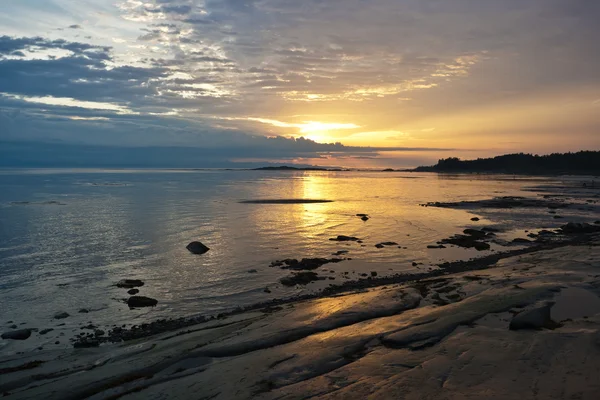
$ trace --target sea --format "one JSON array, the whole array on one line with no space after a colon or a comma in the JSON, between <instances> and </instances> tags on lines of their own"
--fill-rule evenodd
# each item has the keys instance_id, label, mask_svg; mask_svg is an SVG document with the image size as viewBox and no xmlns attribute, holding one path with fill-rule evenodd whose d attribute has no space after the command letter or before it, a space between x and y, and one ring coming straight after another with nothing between
<instances>
[{"instance_id":1,"label":"sea","mask_svg":"<svg viewBox=\"0 0 600 400\"><path fill-rule=\"evenodd\" d=\"M586 177L527 177L507 175L460 175L404 172L340 171L188 170L0 169L0 332L18 328L54 329L51 333L21 343L0 340L0 353L18 352L31 347L69 346L68 338L80 332L81 327L92 322L95 326L134 325L162 318L216 314L260 302L318 291L326 286L373 275L382 276L435 269L438 263L482 256L501 249L500 244L481 252L462 248L430 249L426 247L468 228L497 227L500 241L524 236L530 230L558 227L568 221L587 221L594 218L581 199L582 207L560 211L562 219L557 219L545 209L483 209L467 210L421 206L428 202L451 202L507 196L539 197L553 192L564 194L579 188ZM278 259L318 257L332 258L341 250L346 261L325 265L317 271L324 279L305 286L287 287L278 282L291 271L269 266ZM143 279L139 294L157 299L157 307L130 310L126 303L127 291L114 285L122 279ZM283 200L330 200L323 203L288 203L284 204L244 203L249 200ZM192 241L200 241L211 249L204 255L194 255L185 248ZM363 243L331 241L339 235L357 236ZM70 317L58 320L53 317L64 311ZM375 245L384 242L397 243L379 248ZM356 214L368 214L367 222Z\"/></svg>"}]
</instances>

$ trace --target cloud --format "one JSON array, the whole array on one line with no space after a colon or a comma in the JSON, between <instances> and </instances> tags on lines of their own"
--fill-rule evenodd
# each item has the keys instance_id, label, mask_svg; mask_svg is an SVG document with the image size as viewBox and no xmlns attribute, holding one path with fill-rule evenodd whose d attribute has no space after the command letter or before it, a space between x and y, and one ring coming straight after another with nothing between
<instances>
[{"instance_id":1,"label":"cloud","mask_svg":"<svg viewBox=\"0 0 600 400\"><path fill-rule=\"evenodd\" d=\"M593 105L600 87L600 54L596 52L600 3L586 0L456 0L434 1L412 0L125 0L77 3L52 0L40 11L25 4L6 10L0 21L10 21L19 33L0 37L0 103L11 112L18 110L43 119L44 131L26 123L42 137L65 137L61 132L74 120L91 124L96 135L108 138L115 144L141 143L144 133L159 145L186 143L198 131L205 144L219 137L230 137L229 145L248 145L246 137L313 134L332 141L420 148L489 147L489 142L509 143L516 132L527 132L523 143L548 143L551 136L558 150L565 148L555 133L575 131L573 140L583 146L600 145L597 133L600 128ZM79 38L80 24L58 31L73 21L85 21L86 40ZM260 142L270 150L276 142ZM307 144L293 142L296 149Z\"/></svg>"}]
</instances>

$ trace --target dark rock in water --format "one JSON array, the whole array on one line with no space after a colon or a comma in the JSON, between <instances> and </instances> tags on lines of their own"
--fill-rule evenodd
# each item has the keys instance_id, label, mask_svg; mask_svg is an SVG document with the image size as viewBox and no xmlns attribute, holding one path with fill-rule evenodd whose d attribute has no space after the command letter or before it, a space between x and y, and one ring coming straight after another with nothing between
<instances>
[{"instance_id":1,"label":"dark rock in water","mask_svg":"<svg viewBox=\"0 0 600 400\"><path fill-rule=\"evenodd\" d=\"M139 290L137 289L131 289L126 292L130 295L134 295L139 293Z\"/></svg>"},{"instance_id":2,"label":"dark rock in water","mask_svg":"<svg viewBox=\"0 0 600 400\"><path fill-rule=\"evenodd\" d=\"M116 285L117 287L121 288L132 289L130 288L140 287L144 285L144 281L137 279L124 279L119 281Z\"/></svg>"},{"instance_id":3,"label":"dark rock in water","mask_svg":"<svg viewBox=\"0 0 600 400\"><path fill-rule=\"evenodd\" d=\"M471 218L471 221L478 222L476 221L480 221L480 219L478 217L475 217Z\"/></svg>"},{"instance_id":4,"label":"dark rock in water","mask_svg":"<svg viewBox=\"0 0 600 400\"><path fill-rule=\"evenodd\" d=\"M24 340L28 339L31 335L32 330L30 329L23 329L19 330L11 331L3 333L2 332L1 338L3 339L20 340Z\"/></svg>"},{"instance_id":5,"label":"dark rock in water","mask_svg":"<svg viewBox=\"0 0 600 400\"><path fill-rule=\"evenodd\" d=\"M313 272L300 272L290 276L280 279L281 284L289 287L297 285L305 285L314 281L320 280L319 276Z\"/></svg>"},{"instance_id":6,"label":"dark rock in water","mask_svg":"<svg viewBox=\"0 0 600 400\"><path fill-rule=\"evenodd\" d=\"M130 308L143 307L152 307L157 305L158 301L155 299L147 297L141 296L131 296L127 301L127 303Z\"/></svg>"},{"instance_id":7,"label":"dark rock in water","mask_svg":"<svg viewBox=\"0 0 600 400\"><path fill-rule=\"evenodd\" d=\"M255 269L251 269L247 271L247 273L251 273L252 274L257 273L259 272Z\"/></svg>"},{"instance_id":8,"label":"dark rock in water","mask_svg":"<svg viewBox=\"0 0 600 400\"><path fill-rule=\"evenodd\" d=\"M556 219L562 219L563 217L559 215L554 215L553 218Z\"/></svg>"},{"instance_id":9,"label":"dark rock in water","mask_svg":"<svg viewBox=\"0 0 600 400\"><path fill-rule=\"evenodd\" d=\"M516 238L512 240L512 243L522 243L524 244L531 243L531 240L523 238Z\"/></svg>"},{"instance_id":10,"label":"dark rock in water","mask_svg":"<svg viewBox=\"0 0 600 400\"><path fill-rule=\"evenodd\" d=\"M371 271L371 276L373 277L375 277L379 274L375 271Z\"/></svg>"},{"instance_id":11,"label":"dark rock in water","mask_svg":"<svg viewBox=\"0 0 600 400\"><path fill-rule=\"evenodd\" d=\"M570 222L560 228L563 233L571 234L575 234L590 233L600 232L600 226L596 226L591 224L585 223L576 223Z\"/></svg>"},{"instance_id":12,"label":"dark rock in water","mask_svg":"<svg viewBox=\"0 0 600 400\"><path fill-rule=\"evenodd\" d=\"M514 316L509 326L509 330L534 329L543 329L541 328L553 329L559 326L559 325L551 319L551 308L554 303L550 303L540 307L526 311L524 311Z\"/></svg>"},{"instance_id":13,"label":"dark rock in water","mask_svg":"<svg viewBox=\"0 0 600 400\"><path fill-rule=\"evenodd\" d=\"M318 268L326 264L331 263L338 263L344 260L343 259L337 258L328 259L324 258L303 258L302 260L298 261L294 259L290 260L283 260L281 267L283 269L288 269L301 271L302 270L313 270Z\"/></svg>"},{"instance_id":14,"label":"dark rock in water","mask_svg":"<svg viewBox=\"0 0 600 400\"><path fill-rule=\"evenodd\" d=\"M428 245L427 248L430 249L444 249L447 247L443 245Z\"/></svg>"},{"instance_id":15,"label":"dark rock in water","mask_svg":"<svg viewBox=\"0 0 600 400\"><path fill-rule=\"evenodd\" d=\"M56 319L64 319L69 317L71 315L66 312L62 312L55 314L53 318Z\"/></svg>"},{"instance_id":16,"label":"dark rock in water","mask_svg":"<svg viewBox=\"0 0 600 400\"><path fill-rule=\"evenodd\" d=\"M538 236L537 234L533 233L529 233L527 236L531 238L537 238Z\"/></svg>"},{"instance_id":17,"label":"dark rock in water","mask_svg":"<svg viewBox=\"0 0 600 400\"><path fill-rule=\"evenodd\" d=\"M398 243L390 241L389 242L385 242L381 243L382 245L387 246L394 246L398 245Z\"/></svg>"},{"instance_id":18,"label":"dark rock in water","mask_svg":"<svg viewBox=\"0 0 600 400\"><path fill-rule=\"evenodd\" d=\"M366 214L356 214L357 217L368 217L368 215Z\"/></svg>"},{"instance_id":19,"label":"dark rock in water","mask_svg":"<svg viewBox=\"0 0 600 400\"><path fill-rule=\"evenodd\" d=\"M89 313L89 310L84 308L81 309L77 312L82 313Z\"/></svg>"},{"instance_id":20,"label":"dark rock in water","mask_svg":"<svg viewBox=\"0 0 600 400\"><path fill-rule=\"evenodd\" d=\"M500 232L500 229L495 228L491 227L485 227L480 230L482 231L490 233L496 233Z\"/></svg>"},{"instance_id":21,"label":"dark rock in water","mask_svg":"<svg viewBox=\"0 0 600 400\"><path fill-rule=\"evenodd\" d=\"M206 253L209 249L209 248L200 242L196 241L189 243L186 247L191 253L199 255Z\"/></svg>"},{"instance_id":22,"label":"dark rock in water","mask_svg":"<svg viewBox=\"0 0 600 400\"><path fill-rule=\"evenodd\" d=\"M472 229L466 229L462 232L465 234L473 237L477 239L481 239L485 237L486 237L487 233L482 230Z\"/></svg>"},{"instance_id":23,"label":"dark rock in water","mask_svg":"<svg viewBox=\"0 0 600 400\"><path fill-rule=\"evenodd\" d=\"M267 293L271 293L271 291L268 287L264 289L264 292Z\"/></svg>"},{"instance_id":24,"label":"dark rock in water","mask_svg":"<svg viewBox=\"0 0 600 400\"><path fill-rule=\"evenodd\" d=\"M16 329L18 326L15 324L14 324L9 327L12 329Z\"/></svg>"},{"instance_id":25,"label":"dark rock in water","mask_svg":"<svg viewBox=\"0 0 600 400\"><path fill-rule=\"evenodd\" d=\"M341 242L350 241L358 241L361 239L354 237L342 235L340 235L336 237L338 238L331 238L328 240L333 241L343 241Z\"/></svg>"},{"instance_id":26,"label":"dark rock in water","mask_svg":"<svg viewBox=\"0 0 600 400\"><path fill-rule=\"evenodd\" d=\"M347 250L342 250L338 251L336 253L332 253L332 255L337 256L338 256L349 253L349 251Z\"/></svg>"},{"instance_id":27,"label":"dark rock in water","mask_svg":"<svg viewBox=\"0 0 600 400\"><path fill-rule=\"evenodd\" d=\"M44 329L39 332L40 335L44 335L54 330L53 328L47 328L49 329Z\"/></svg>"},{"instance_id":28,"label":"dark rock in water","mask_svg":"<svg viewBox=\"0 0 600 400\"><path fill-rule=\"evenodd\" d=\"M75 348L88 348L99 347L100 343L99 341L94 339L90 340L86 339L81 339L73 344L74 349Z\"/></svg>"},{"instance_id":29,"label":"dark rock in water","mask_svg":"<svg viewBox=\"0 0 600 400\"><path fill-rule=\"evenodd\" d=\"M472 236L460 235L454 235L456 236L446 239L444 239L440 242L447 244L452 244L460 247L469 248L474 248L479 251L488 250L490 249L490 245L484 242L476 240L476 238Z\"/></svg>"},{"instance_id":30,"label":"dark rock in water","mask_svg":"<svg viewBox=\"0 0 600 400\"><path fill-rule=\"evenodd\" d=\"M412 262L412 266L415 267L419 265L417 262Z\"/></svg>"},{"instance_id":31,"label":"dark rock in water","mask_svg":"<svg viewBox=\"0 0 600 400\"><path fill-rule=\"evenodd\" d=\"M385 247L384 245L380 243L381 244L376 244L375 247L380 249Z\"/></svg>"},{"instance_id":32,"label":"dark rock in water","mask_svg":"<svg viewBox=\"0 0 600 400\"><path fill-rule=\"evenodd\" d=\"M365 216L361 217L361 220L366 222L367 220L368 222L369 218L370 217Z\"/></svg>"}]
</instances>

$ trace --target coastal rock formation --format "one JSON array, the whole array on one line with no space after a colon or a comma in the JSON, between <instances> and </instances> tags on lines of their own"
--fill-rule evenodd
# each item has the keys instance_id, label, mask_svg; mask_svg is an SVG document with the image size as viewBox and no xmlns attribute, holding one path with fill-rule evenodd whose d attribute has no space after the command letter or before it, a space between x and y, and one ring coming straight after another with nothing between
<instances>
[{"instance_id":1,"label":"coastal rock formation","mask_svg":"<svg viewBox=\"0 0 600 400\"><path fill-rule=\"evenodd\" d=\"M186 247L190 252L197 255L201 255L205 253L210 250L207 246L198 241L194 241L194 242L189 243Z\"/></svg>"},{"instance_id":2,"label":"coastal rock formation","mask_svg":"<svg viewBox=\"0 0 600 400\"><path fill-rule=\"evenodd\" d=\"M135 295L139 293L139 290L137 289L131 289L126 292L130 295Z\"/></svg>"},{"instance_id":3,"label":"coastal rock formation","mask_svg":"<svg viewBox=\"0 0 600 400\"><path fill-rule=\"evenodd\" d=\"M158 300L151 298L143 296L131 296L127 301L127 303L130 308L147 307L152 307L157 305L158 301Z\"/></svg>"},{"instance_id":4,"label":"coastal rock formation","mask_svg":"<svg viewBox=\"0 0 600 400\"><path fill-rule=\"evenodd\" d=\"M188 399L193 392L198 398L254 400L295 399L419 399L423 398L476 399L484 397L534 399L573 398L596 400L598 392L597 372L600 368L600 311L596 309L579 312L580 304L567 290L584 291L589 298L598 301L597 265L600 261L600 246L581 245L534 252L500 260L493 268L468 271L398 284L294 302L200 322L193 326L174 326L173 330L130 343L103 346L92 351L60 350L0 358L2 369L0 391L12 399L57 398ZM550 314L564 301L560 319L565 326L542 332L536 327L510 331L512 311L523 309L514 319L545 328L548 306L555 301ZM101 339L93 333L76 346L97 346Z\"/></svg>"}]
</instances>

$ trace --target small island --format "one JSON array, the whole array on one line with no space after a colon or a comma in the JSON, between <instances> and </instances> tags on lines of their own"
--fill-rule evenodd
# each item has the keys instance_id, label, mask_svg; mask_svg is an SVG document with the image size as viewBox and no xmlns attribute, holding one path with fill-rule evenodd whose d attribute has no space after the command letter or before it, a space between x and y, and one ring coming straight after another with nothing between
<instances>
[{"instance_id":1,"label":"small island","mask_svg":"<svg viewBox=\"0 0 600 400\"><path fill-rule=\"evenodd\" d=\"M412 171L417 172L473 173L498 173L521 174L538 174L545 175L549 174L600 175L600 151L581 151L574 153L556 153L542 156L522 153L504 155L491 158L480 158L473 160L462 160L456 157L440 159L436 165L430 166L420 166Z\"/></svg>"}]
</instances>

